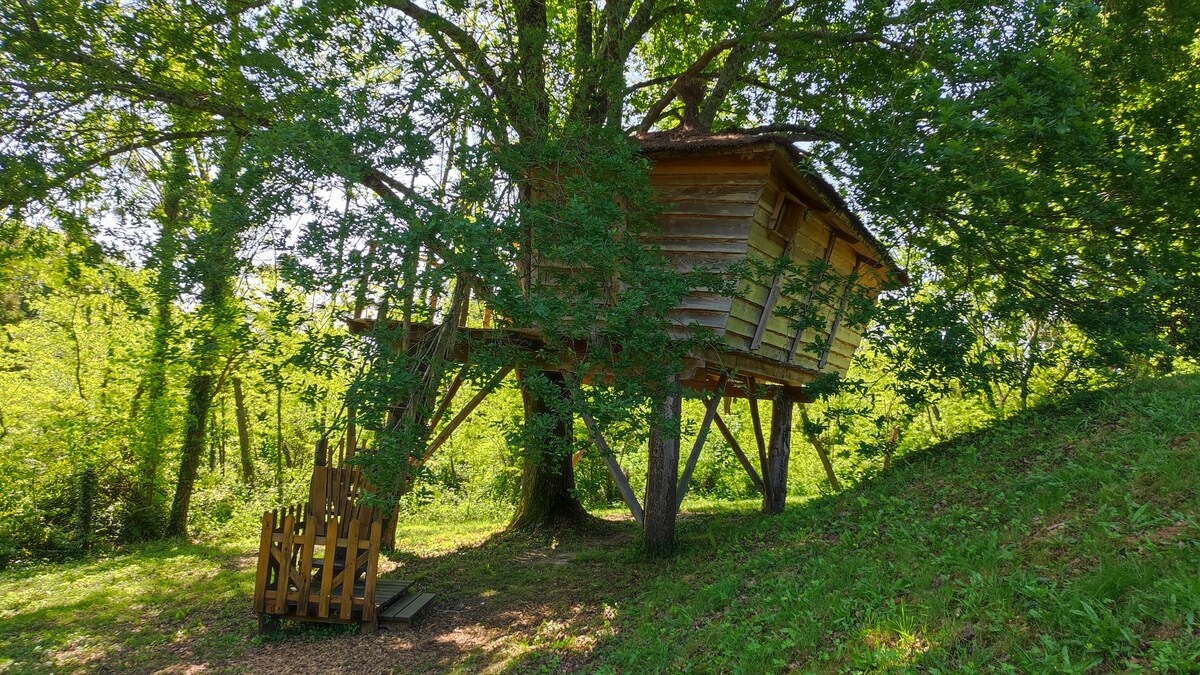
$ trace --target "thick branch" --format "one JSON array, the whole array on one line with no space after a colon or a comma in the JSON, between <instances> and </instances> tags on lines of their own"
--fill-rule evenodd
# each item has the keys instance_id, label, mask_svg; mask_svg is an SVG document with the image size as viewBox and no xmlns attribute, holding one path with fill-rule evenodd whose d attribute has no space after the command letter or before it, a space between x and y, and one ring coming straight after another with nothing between
<instances>
[{"instance_id":1,"label":"thick branch","mask_svg":"<svg viewBox=\"0 0 1200 675\"><path fill-rule=\"evenodd\" d=\"M711 47L677 77L672 85L648 110L639 129L643 133L648 131L661 117L664 110L682 91L688 81L699 75L716 57L738 45L739 39L735 38L730 38L717 43Z\"/></svg>"}]
</instances>

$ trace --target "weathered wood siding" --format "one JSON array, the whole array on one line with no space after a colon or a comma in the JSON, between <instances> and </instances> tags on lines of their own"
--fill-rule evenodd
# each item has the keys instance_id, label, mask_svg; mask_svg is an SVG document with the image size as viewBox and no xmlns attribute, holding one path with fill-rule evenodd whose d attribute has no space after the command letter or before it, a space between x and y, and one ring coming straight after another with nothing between
<instances>
[{"instance_id":1,"label":"weathered wood siding","mask_svg":"<svg viewBox=\"0 0 1200 675\"><path fill-rule=\"evenodd\" d=\"M832 271L824 276L812 304L820 324L797 337L789 317L779 315L781 310L803 308L811 292L803 271L774 278L764 272L742 279L733 298L712 288L695 288L667 315L680 337L689 334L689 327L703 327L722 339L724 347L705 354L704 359L770 381L797 384L813 380L816 371L845 372L861 340L862 326L852 324L850 315L837 319L848 276L859 278L849 293L874 300L883 284L883 272L871 258L880 255L853 235L853 226L816 184L798 172L790 155L776 147L743 152L721 152L709 155L688 152L656 154L649 182L663 205L656 231L643 240L660 250L675 270L686 273L700 269L721 272L736 264L760 262L760 271L787 254L797 270L807 270L810 262L825 260L827 250ZM540 260L540 270L535 270L534 283L553 285L554 273L570 273ZM780 203L788 203L785 217L777 218ZM836 325L832 342L827 336Z\"/></svg>"},{"instance_id":2,"label":"weathered wood siding","mask_svg":"<svg viewBox=\"0 0 1200 675\"><path fill-rule=\"evenodd\" d=\"M829 274L822 284L823 295L831 295L823 303L819 297L814 303L823 328L806 330L801 337L794 356L788 358L795 333L788 318L777 314L782 307L804 304L807 292L795 289L790 293L780 292L769 316L759 346L752 348L754 335L763 316L771 291L772 279L759 277L742 280L737 297L732 304L724 341L730 348L809 370L816 370L837 311L844 278L854 272L858 254L844 236L835 236L830 261L835 273ZM781 189L796 194L796 187L776 173L771 173L759 199L747 240L747 257L764 263L783 257L789 238L769 228ZM818 207L810 210L806 218L801 218L791 243L790 260L803 267L810 261L823 259L832 231L838 229L832 213ZM861 328L843 320L838 327L823 370L845 372L861 338ZM865 287L854 290L860 294L866 290L874 300L880 280L872 268L863 266L857 270ZM780 281L780 289L785 289L796 280L786 274Z\"/></svg>"},{"instance_id":3,"label":"weathered wood siding","mask_svg":"<svg viewBox=\"0 0 1200 675\"><path fill-rule=\"evenodd\" d=\"M658 219L659 231L646 239L647 244L660 248L668 260L678 271L687 272L700 268L722 271L746 258L752 218L756 216L770 168L767 162L726 156L707 159L685 158L660 160L655 164L650 181L666 208ZM734 299L700 287L690 293L669 316L671 322L682 329L695 324L710 329L718 336L724 335Z\"/></svg>"}]
</instances>

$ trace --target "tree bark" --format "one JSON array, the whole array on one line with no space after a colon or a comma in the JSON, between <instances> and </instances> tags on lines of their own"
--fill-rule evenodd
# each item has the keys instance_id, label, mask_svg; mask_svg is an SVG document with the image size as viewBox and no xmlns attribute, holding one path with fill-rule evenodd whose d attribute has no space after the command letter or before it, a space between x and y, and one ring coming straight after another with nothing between
<instances>
[{"instance_id":1,"label":"tree bark","mask_svg":"<svg viewBox=\"0 0 1200 675\"><path fill-rule=\"evenodd\" d=\"M235 376L232 380L233 387L241 466L241 476L244 483L252 483L254 479L254 468L251 451L251 444L248 425L248 419L241 379Z\"/></svg>"},{"instance_id":2,"label":"tree bark","mask_svg":"<svg viewBox=\"0 0 1200 675\"><path fill-rule=\"evenodd\" d=\"M768 514L778 514L783 512L786 505L788 469L789 464L793 402L789 394L781 389L773 400L771 425L767 459L769 470L765 480L769 482L771 488L764 491L763 511Z\"/></svg>"},{"instance_id":3,"label":"tree bark","mask_svg":"<svg viewBox=\"0 0 1200 675\"><path fill-rule=\"evenodd\" d=\"M587 521L588 515L577 497L573 466L573 417L569 403L570 397L562 372L541 372L547 383L534 382L523 373L518 374L525 413L525 444L520 503L509 527L516 529L558 528L579 525Z\"/></svg>"},{"instance_id":4,"label":"tree bark","mask_svg":"<svg viewBox=\"0 0 1200 675\"><path fill-rule=\"evenodd\" d=\"M186 536L188 511L196 477L205 446L206 423L211 402L214 376L200 365L189 379L184 439L181 454L180 468L166 532L167 536ZM201 359L202 363L216 359Z\"/></svg>"},{"instance_id":5,"label":"tree bark","mask_svg":"<svg viewBox=\"0 0 1200 675\"><path fill-rule=\"evenodd\" d=\"M655 404L650 422L649 459L644 511L644 540L647 551L654 556L671 552L674 548L679 464L681 401L680 381L673 377L664 395Z\"/></svg>"}]
</instances>

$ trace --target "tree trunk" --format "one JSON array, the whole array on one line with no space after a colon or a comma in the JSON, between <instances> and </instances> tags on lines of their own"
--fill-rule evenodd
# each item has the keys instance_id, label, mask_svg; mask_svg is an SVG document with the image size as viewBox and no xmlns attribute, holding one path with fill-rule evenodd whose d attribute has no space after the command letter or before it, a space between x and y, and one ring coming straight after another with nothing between
<instances>
[{"instance_id":1,"label":"tree trunk","mask_svg":"<svg viewBox=\"0 0 1200 675\"><path fill-rule=\"evenodd\" d=\"M217 380L214 374L226 333L233 322L231 298L232 281L237 271L240 234L252 218L247 212L242 187L237 184L240 162L240 140L236 136L228 138L223 149L218 172L213 184L208 229L197 235L195 242L195 266L201 281L200 304L197 312L203 331L193 346L193 371L188 381L187 408L179 472L166 533L170 536L186 536L188 511L198 468L205 448L205 427Z\"/></svg>"},{"instance_id":2,"label":"tree trunk","mask_svg":"<svg viewBox=\"0 0 1200 675\"><path fill-rule=\"evenodd\" d=\"M282 396L283 386L281 380L276 384L275 417L276 449L277 454L281 455L286 466L290 469L293 465L293 461L289 450L283 440L282 425Z\"/></svg>"},{"instance_id":3,"label":"tree trunk","mask_svg":"<svg viewBox=\"0 0 1200 675\"><path fill-rule=\"evenodd\" d=\"M577 496L573 466L573 416L570 411L569 396L562 373L547 371L541 373L547 382L535 381L522 373L518 376L521 388L525 414L525 447L520 501L510 527L514 529L557 528L582 524L589 518Z\"/></svg>"},{"instance_id":4,"label":"tree trunk","mask_svg":"<svg viewBox=\"0 0 1200 675\"><path fill-rule=\"evenodd\" d=\"M679 464L681 401L680 384L678 378L672 378L665 395L655 403L653 416L650 421L649 458L644 511L644 540L647 551L653 555L667 554L674 548Z\"/></svg>"},{"instance_id":5,"label":"tree trunk","mask_svg":"<svg viewBox=\"0 0 1200 675\"><path fill-rule=\"evenodd\" d=\"M177 145L172 148L169 173L164 183L159 235L153 254L156 275L153 287L155 312L152 352L144 374L142 386L146 394L145 412L141 422L133 489L129 495L124 525L126 538L134 540L152 539L161 534L165 512L164 495L161 491L160 477L164 456L164 446L170 430L167 367L174 337L173 304L179 289L179 277L176 265L179 253L179 233L186 218L185 199L192 180L188 155L184 146Z\"/></svg>"},{"instance_id":6,"label":"tree trunk","mask_svg":"<svg viewBox=\"0 0 1200 675\"><path fill-rule=\"evenodd\" d=\"M189 378L187 404L187 413L179 472L166 533L169 536L187 536L187 520L191 497L199 466L205 447L205 427L212 398L211 394L214 384L214 376L202 365L198 365L195 373ZM209 369L215 359L202 357L201 362L208 362Z\"/></svg>"},{"instance_id":7,"label":"tree trunk","mask_svg":"<svg viewBox=\"0 0 1200 675\"><path fill-rule=\"evenodd\" d=\"M246 408L241 379L237 377L232 378L239 445L242 481L246 483L252 483L254 479L254 468L251 450L251 444L248 426L248 416Z\"/></svg>"},{"instance_id":8,"label":"tree trunk","mask_svg":"<svg viewBox=\"0 0 1200 675\"><path fill-rule=\"evenodd\" d=\"M768 514L778 514L783 512L786 505L788 469L789 464L793 402L789 394L782 388L773 400L770 436L768 444L768 476L764 477L771 487L764 491L763 511Z\"/></svg>"}]
</instances>

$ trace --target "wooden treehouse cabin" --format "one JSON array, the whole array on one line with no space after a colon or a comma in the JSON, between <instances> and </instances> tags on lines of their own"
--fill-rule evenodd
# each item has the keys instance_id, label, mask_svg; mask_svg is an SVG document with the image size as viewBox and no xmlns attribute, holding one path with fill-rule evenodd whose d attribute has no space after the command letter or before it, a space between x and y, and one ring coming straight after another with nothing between
<instances>
[{"instance_id":1,"label":"wooden treehouse cabin","mask_svg":"<svg viewBox=\"0 0 1200 675\"><path fill-rule=\"evenodd\" d=\"M764 270L780 259L790 259L793 268L816 270L807 287L797 290L787 273L743 278L733 298L701 290L691 292L668 317L680 329L695 325L710 329L721 341L720 347L696 356L701 367L684 379L685 388L711 391L722 373L735 371L739 377L799 390L821 374L833 372L844 374L861 339L863 326L852 325L845 316L853 294L873 300L886 286L907 283L907 277L844 202L833 187L806 167L808 162L789 140L773 137L735 135L693 135L664 132L641 136L642 152L652 161L651 185L667 207L658 220L659 231L650 240L680 272L702 265L720 270L741 263L757 263ZM814 310L821 325L796 331L785 309L798 314ZM832 303L820 301L831 294L837 299Z\"/></svg>"},{"instance_id":2,"label":"wooden treehouse cabin","mask_svg":"<svg viewBox=\"0 0 1200 675\"><path fill-rule=\"evenodd\" d=\"M682 453L679 434L651 432L646 493L639 501L593 418L584 410L580 415L650 548L669 547L673 541L675 519L710 428L716 426L763 497L764 510L777 514L785 504L793 404L808 400L803 387L825 373L846 373L865 326L855 324L847 313L854 300L872 302L884 288L908 283L904 273L827 182L809 170L804 156L786 138L665 132L645 135L637 139L651 164L650 184L664 205L654 234L646 239L680 272L703 266L711 272L745 266L770 272L744 276L732 297L694 288L666 317L680 334L699 326L712 332L711 346L690 355L658 411L677 424L684 395L705 398L705 415L697 434ZM326 621L359 621L367 628L386 618L410 619L432 596L408 594L408 583L376 581L379 549L394 537L394 517L355 506L366 487L349 461L359 446L351 421L335 468L326 466L324 449L319 450L309 503L264 516L255 604L262 616L288 616ZM467 369L465 365L445 388L428 425L431 439L416 467L426 462L513 368L502 368L444 423ZM467 327L465 310L450 320L459 322L448 358L470 365L472 345L495 339L539 351L539 333L519 327ZM718 402L727 397L748 398L755 445L747 454L720 415ZM438 327L413 324L399 345L421 345ZM371 331L373 321L356 317L348 322L354 332ZM765 429L758 399L771 400L772 415ZM572 370L569 355L545 368ZM793 316L809 316L815 319L798 323Z\"/></svg>"},{"instance_id":3,"label":"wooden treehouse cabin","mask_svg":"<svg viewBox=\"0 0 1200 675\"><path fill-rule=\"evenodd\" d=\"M674 522L711 424L715 424L762 495L765 512L778 513L784 509L794 403L807 401L804 385L827 373L845 374L866 327L853 322L847 312L853 300L874 302L883 289L908 283L907 276L828 182L812 172L804 155L788 140L775 137L664 132L643 135L638 139L652 166L650 182L665 206L650 240L680 272L700 266L725 270L739 264L777 272L768 277L752 274L742 278L732 298L696 288L667 317L680 331L697 325L711 330L719 345L695 355L679 377L681 391L707 397L704 419L685 456L681 454L679 440L652 433L645 505L637 503L614 460L608 464L635 517L643 524L648 546L663 547L673 543ZM721 417L717 407L722 396L748 398L758 457L748 456ZM768 431L763 427L758 400L762 395L771 398L772 412ZM681 405L677 399L663 402L663 415L678 418ZM594 423L584 416L594 442L603 450L606 445ZM793 316L814 316L816 321L796 322Z\"/></svg>"}]
</instances>

